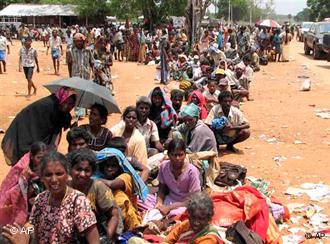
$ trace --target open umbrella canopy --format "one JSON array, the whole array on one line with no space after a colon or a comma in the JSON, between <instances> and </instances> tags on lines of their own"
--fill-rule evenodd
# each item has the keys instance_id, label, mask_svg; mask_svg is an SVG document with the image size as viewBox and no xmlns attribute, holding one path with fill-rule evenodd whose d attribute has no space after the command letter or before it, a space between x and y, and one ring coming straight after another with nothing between
<instances>
[{"instance_id":1,"label":"open umbrella canopy","mask_svg":"<svg viewBox=\"0 0 330 244\"><path fill-rule=\"evenodd\" d=\"M261 20L256 22L257 25L265 27L275 28L279 28L282 26L280 25L279 25L277 21L270 19L264 19L266 20Z\"/></svg>"},{"instance_id":2,"label":"open umbrella canopy","mask_svg":"<svg viewBox=\"0 0 330 244\"><path fill-rule=\"evenodd\" d=\"M55 93L58 88L63 87L69 87L73 89L77 92L78 96L77 106L84 108L90 108L93 104L97 103L105 106L109 113L121 113L119 108L111 93L106 87L99 85L94 82L90 80L86 80L78 77L70 77L72 78L56 80L44 85L50 92Z\"/></svg>"}]
</instances>

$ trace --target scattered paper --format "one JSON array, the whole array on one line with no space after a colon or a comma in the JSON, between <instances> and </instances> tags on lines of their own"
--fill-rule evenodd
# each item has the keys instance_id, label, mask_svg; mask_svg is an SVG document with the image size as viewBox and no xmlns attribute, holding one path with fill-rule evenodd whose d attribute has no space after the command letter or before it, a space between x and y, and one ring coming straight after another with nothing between
<instances>
[{"instance_id":1,"label":"scattered paper","mask_svg":"<svg viewBox=\"0 0 330 244\"><path fill-rule=\"evenodd\" d=\"M303 190L299 188L291 187L291 186L286 190L285 194L287 195L291 195L299 197L302 196L303 192Z\"/></svg>"},{"instance_id":2,"label":"scattered paper","mask_svg":"<svg viewBox=\"0 0 330 244\"><path fill-rule=\"evenodd\" d=\"M319 109L317 110L316 111L316 116L321 118L324 119L330 119L330 109Z\"/></svg>"},{"instance_id":3,"label":"scattered paper","mask_svg":"<svg viewBox=\"0 0 330 244\"><path fill-rule=\"evenodd\" d=\"M283 163L286 159L287 161L287 158L283 156L277 156L273 157L273 159L276 163L278 166L282 166L282 161Z\"/></svg>"},{"instance_id":4,"label":"scattered paper","mask_svg":"<svg viewBox=\"0 0 330 244\"><path fill-rule=\"evenodd\" d=\"M283 243L288 244L298 244L304 242L305 238L303 233L298 233L300 234L294 234L286 235L282 236L282 239Z\"/></svg>"}]
</instances>

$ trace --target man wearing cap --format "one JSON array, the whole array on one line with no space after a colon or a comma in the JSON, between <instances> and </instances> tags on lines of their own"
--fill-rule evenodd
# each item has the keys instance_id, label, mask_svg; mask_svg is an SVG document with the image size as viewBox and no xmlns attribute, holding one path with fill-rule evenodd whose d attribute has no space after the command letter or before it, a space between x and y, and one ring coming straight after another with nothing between
<instances>
[{"instance_id":1,"label":"man wearing cap","mask_svg":"<svg viewBox=\"0 0 330 244\"><path fill-rule=\"evenodd\" d=\"M249 125L248 121L240 110L232 105L233 97L231 93L227 91L223 91L225 92L221 92L218 98L220 104L213 107L205 120L205 124L211 126L214 119L225 117L227 122L225 126L221 129L213 131L215 132L216 141L220 145L227 145L226 149L230 151L236 153L240 151L233 146L238 143L246 140L250 136Z\"/></svg>"},{"instance_id":2,"label":"man wearing cap","mask_svg":"<svg viewBox=\"0 0 330 244\"><path fill-rule=\"evenodd\" d=\"M59 75L60 59L61 55L63 55L62 42L60 36L58 36L58 32L55 28L52 32L52 35L49 40L47 48L46 55L48 55L48 52L50 48L51 50L51 54L53 62L54 72L55 70L55 75Z\"/></svg>"},{"instance_id":3,"label":"man wearing cap","mask_svg":"<svg viewBox=\"0 0 330 244\"><path fill-rule=\"evenodd\" d=\"M136 101L137 117L138 120L136 126L140 133L144 136L148 152L149 157L160 152L164 151L163 145L160 142L157 126L153 121L148 118L150 111L151 105L152 105L151 101L148 97L142 96ZM150 148L153 146L155 148Z\"/></svg>"},{"instance_id":4,"label":"man wearing cap","mask_svg":"<svg viewBox=\"0 0 330 244\"><path fill-rule=\"evenodd\" d=\"M221 68L217 68L214 72L214 79L218 81L220 81L220 79L225 78L226 74L225 76L225 70Z\"/></svg>"},{"instance_id":5,"label":"man wearing cap","mask_svg":"<svg viewBox=\"0 0 330 244\"><path fill-rule=\"evenodd\" d=\"M187 146L187 151L192 153L196 152L205 151L211 151L218 152L216 140L214 135L212 131L203 121L199 119L200 110L198 106L193 103L191 103L184 107L181 112L180 115L184 123L175 128L175 131L180 132L181 135Z\"/></svg>"}]
</instances>

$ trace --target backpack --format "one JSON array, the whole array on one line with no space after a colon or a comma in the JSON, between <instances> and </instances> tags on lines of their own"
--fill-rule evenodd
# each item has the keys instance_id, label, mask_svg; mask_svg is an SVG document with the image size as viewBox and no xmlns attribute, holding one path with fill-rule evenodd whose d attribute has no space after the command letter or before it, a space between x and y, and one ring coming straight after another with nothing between
<instances>
[{"instance_id":1,"label":"backpack","mask_svg":"<svg viewBox=\"0 0 330 244\"><path fill-rule=\"evenodd\" d=\"M245 179L247 171L248 170L244 167L239 165L232 164L227 162L220 162L220 171L214 182L217 185L222 187L225 186L235 186L239 184L244 185L245 183Z\"/></svg>"}]
</instances>

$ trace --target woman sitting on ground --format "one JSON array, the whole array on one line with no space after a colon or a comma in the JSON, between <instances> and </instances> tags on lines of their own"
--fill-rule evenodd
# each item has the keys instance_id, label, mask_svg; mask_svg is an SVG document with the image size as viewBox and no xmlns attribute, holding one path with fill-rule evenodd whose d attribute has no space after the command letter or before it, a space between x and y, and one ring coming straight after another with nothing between
<instances>
[{"instance_id":1,"label":"woman sitting on ground","mask_svg":"<svg viewBox=\"0 0 330 244\"><path fill-rule=\"evenodd\" d=\"M169 217L176 216L183 213L189 196L193 193L201 191L200 176L198 169L186 159L186 149L184 141L179 139L173 139L168 146L168 152L169 160L162 163L160 166L158 177L159 185L159 191L155 208L159 209L162 214Z\"/></svg>"},{"instance_id":2,"label":"woman sitting on ground","mask_svg":"<svg viewBox=\"0 0 330 244\"><path fill-rule=\"evenodd\" d=\"M123 120L121 121L110 129L114 137L124 137L126 141L127 145L127 149L125 155L128 157L134 157L140 162L145 165L147 165L147 150L144 137L143 136L136 127L137 119L137 112L135 107L130 106L125 109L123 116Z\"/></svg>"},{"instance_id":3,"label":"woman sitting on ground","mask_svg":"<svg viewBox=\"0 0 330 244\"><path fill-rule=\"evenodd\" d=\"M87 239L88 243L99 243L99 234L96 226L97 222L89 201L84 194L67 186L69 175L69 165L65 156L57 152L51 152L42 159L40 167L40 177L47 190L39 194L36 199L30 217L29 224L33 224L33 241L37 243L67 243L74 242L78 236L83 236ZM9 232L14 227L11 225L7 225L3 227L4 233L2 234L13 243L17 243L22 244L29 243L29 235L20 232L16 234Z\"/></svg>"},{"instance_id":4,"label":"woman sitting on ground","mask_svg":"<svg viewBox=\"0 0 330 244\"><path fill-rule=\"evenodd\" d=\"M188 219L175 226L167 236L163 242L164 243L172 244L177 243L184 243L205 244L203 243L212 244L219 244L223 243L217 230L215 226L209 224L214 214L214 206L211 198L205 193L199 192L200 193L193 194L189 200L187 205Z\"/></svg>"},{"instance_id":5,"label":"woman sitting on ground","mask_svg":"<svg viewBox=\"0 0 330 244\"><path fill-rule=\"evenodd\" d=\"M47 146L42 142L36 142L31 145L30 152L26 153L10 170L6 177L3 181L0 188L0 226L7 224L13 224L14 222L20 224L25 224L28 218L28 213L34 202L34 198L43 191L42 184L39 179L38 174L41 159L47 153Z\"/></svg>"},{"instance_id":6,"label":"woman sitting on ground","mask_svg":"<svg viewBox=\"0 0 330 244\"><path fill-rule=\"evenodd\" d=\"M91 108L89 118L89 124L81 125L80 127L84 129L89 133L91 137L88 142L89 148L95 151L99 151L106 147L109 143L112 137L112 134L110 130L103 126L101 125L105 125L107 122L108 113L107 109L103 105L95 103Z\"/></svg>"},{"instance_id":7,"label":"woman sitting on ground","mask_svg":"<svg viewBox=\"0 0 330 244\"><path fill-rule=\"evenodd\" d=\"M160 142L163 143L167 140L169 132L170 132L172 126L174 126L177 118L177 115L172 105L172 103L170 99L160 87L155 87L151 92L149 95L149 99L150 97L152 103L150 111L149 118L150 120L154 121L157 126L160 139Z\"/></svg>"},{"instance_id":8,"label":"woman sitting on ground","mask_svg":"<svg viewBox=\"0 0 330 244\"><path fill-rule=\"evenodd\" d=\"M100 179L113 191L115 200L118 205L121 209L121 212L125 231L134 229L136 227L141 223L141 218L137 210L137 197L134 193L134 190L136 190L140 198L144 200L148 193L148 189L140 177L128 161L124 154L120 151L116 149L112 148L106 148L101 151L97 153L97 157L100 162L99 165L99 172L94 176Z\"/></svg>"},{"instance_id":9,"label":"woman sitting on ground","mask_svg":"<svg viewBox=\"0 0 330 244\"><path fill-rule=\"evenodd\" d=\"M174 129L173 137L178 134L174 133L179 131L179 136L183 139L185 143L187 148L187 152L192 153L203 151L212 151L217 153L217 146L216 139L213 132L203 121L199 119L200 115L199 114L199 109L193 102L183 108L180 114L180 118L182 119L183 123L178 126Z\"/></svg>"},{"instance_id":10,"label":"woman sitting on ground","mask_svg":"<svg viewBox=\"0 0 330 244\"><path fill-rule=\"evenodd\" d=\"M202 120L206 118L208 114L208 111L206 106L207 104L205 99L203 95L199 90L194 90L190 95L188 100L188 104L193 103L199 107L200 111L200 119L202 119Z\"/></svg>"},{"instance_id":11,"label":"woman sitting on ground","mask_svg":"<svg viewBox=\"0 0 330 244\"><path fill-rule=\"evenodd\" d=\"M72 180L67 184L85 194L91 203L91 206L96 216L97 220L99 233L103 236L107 236L108 240L114 240L116 236L121 234L122 228L122 223L119 223L119 212L111 190L101 181L96 181L91 178L96 169L96 158L94 153L89 149L80 149L73 152L68 155L68 160L71 165L71 174ZM103 227L106 226L106 229Z\"/></svg>"}]
</instances>

